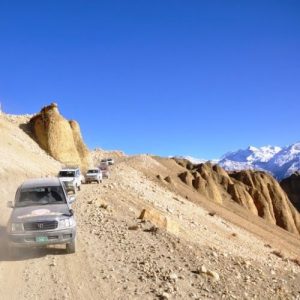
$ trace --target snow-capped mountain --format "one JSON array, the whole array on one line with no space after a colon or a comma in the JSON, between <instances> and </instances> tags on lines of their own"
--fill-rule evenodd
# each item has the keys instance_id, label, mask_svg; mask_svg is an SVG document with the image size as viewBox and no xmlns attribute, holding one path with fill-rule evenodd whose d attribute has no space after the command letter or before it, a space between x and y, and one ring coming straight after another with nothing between
<instances>
[{"instance_id":1,"label":"snow-capped mountain","mask_svg":"<svg viewBox=\"0 0 300 300\"><path fill-rule=\"evenodd\" d=\"M249 169L253 169L265 171L271 173L276 178L280 180L289 176L295 172L300 170L300 142L284 147L272 146L256 147L250 146L246 149L243 149L227 153L218 160L212 160L209 162L219 164L220 166L229 171ZM207 160L195 158L190 156L177 156L177 158L183 158L188 160L195 164L205 163Z\"/></svg>"},{"instance_id":2,"label":"snow-capped mountain","mask_svg":"<svg viewBox=\"0 0 300 300\"><path fill-rule=\"evenodd\" d=\"M285 178L300 170L300 142L299 142L286 147L285 147L279 152L270 159L267 164L266 169L270 170L274 175L276 177L280 179Z\"/></svg>"},{"instance_id":3,"label":"snow-capped mountain","mask_svg":"<svg viewBox=\"0 0 300 300\"><path fill-rule=\"evenodd\" d=\"M254 169L263 170L271 173L275 178L281 179L289 176L296 171L300 170L300 142L286 147L281 148L276 146L267 146L259 148L251 146L244 150L240 150L233 152L228 153L223 156L218 163L222 167L227 170L231 170Z\"/></svg>"}]
</instances>

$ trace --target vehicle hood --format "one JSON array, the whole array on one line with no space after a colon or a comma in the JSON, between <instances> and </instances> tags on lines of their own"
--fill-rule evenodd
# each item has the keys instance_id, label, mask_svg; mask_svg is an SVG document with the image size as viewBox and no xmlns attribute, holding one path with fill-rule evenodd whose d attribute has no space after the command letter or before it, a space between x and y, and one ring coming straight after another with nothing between
<instances>
[{"instance_id":1,"label":"vehicle hood","mask_svg":"<svg viewBox=\"0 0 300 300\"><path fill-rule=\"evenodd\" d=\"M64 214L69 214L69 206L65 203L63 204L54 204L38 206L18 207L14 208L10 218L11 222L26 222L30 221L35 220L55 219Z\"/></svg>"},{"instance_id":2,"label":"vehicle hood","mask_svg":"<svg viewBox=\"0 0 300 300\"><path fill-rule=\"evenodd\" d=\"M74 177L59 177L61 181L68 182L70 182L74 180Z\"/></svg>"}]
</instances>

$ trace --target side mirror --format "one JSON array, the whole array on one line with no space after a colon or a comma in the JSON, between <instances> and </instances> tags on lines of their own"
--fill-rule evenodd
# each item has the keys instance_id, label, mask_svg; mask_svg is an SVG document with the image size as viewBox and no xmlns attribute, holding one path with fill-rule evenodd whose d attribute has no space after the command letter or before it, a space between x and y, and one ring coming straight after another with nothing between
<instances>
[{"instance_id":1,"label":"side mirror","mask_svg":"<svg viewBox=\"0 0 300 300\"><path fill-rule=\"evenodd\" d=\"M70 204L74 202L76 199L75 195L71 195L67 197L69 198L68 199Z\"/></svg>"},{"instance_id":2,"label":"side mirror","mask_svg":"<svg viewBox=\"0 0 300 300\"><path fill-rule=\"evenodd\" d=\"M9 208L13 208L14 207L13 202L14 201L8 201L7 204L8 209Z\"/></svg>"}]
</instances>

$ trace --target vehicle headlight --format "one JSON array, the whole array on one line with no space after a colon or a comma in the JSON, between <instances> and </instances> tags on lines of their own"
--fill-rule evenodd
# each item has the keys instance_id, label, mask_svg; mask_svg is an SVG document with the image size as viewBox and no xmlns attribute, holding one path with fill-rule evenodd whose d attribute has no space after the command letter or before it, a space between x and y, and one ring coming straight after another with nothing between
<instances>
[{"instance_id":1,"label":"vehicle headlight","mask_svg":"<svg viewBox=\"0 0 300 300\"><path fill-rule=\"evenodd\" d=\"M20 232L24 231L23 223L12 223L11 226L11 232Z\"/></svg>"},{"instance_id":2,"label":"vehicle headlight","mask_svg":"<svg viewBox=\"0 0 300 300\"><path fill-rule=\"evenodd\" d=\"M60 227L63 228L68 228L73 226L74 224L73 219L69 218L71 219L66 219L60 220Z\"/></svg>"}]
</instances>

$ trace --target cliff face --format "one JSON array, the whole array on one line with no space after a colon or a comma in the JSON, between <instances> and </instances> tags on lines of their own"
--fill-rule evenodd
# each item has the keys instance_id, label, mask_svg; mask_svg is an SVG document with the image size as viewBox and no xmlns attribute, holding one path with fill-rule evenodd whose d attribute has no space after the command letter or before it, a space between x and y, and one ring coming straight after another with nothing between
<instances>
[{"instance_id":1,"label":"cliff face","mask_svg":"<svg viewBox=\"0 0 300 300\"><path fill-rule=\"evenodd\" d=\"M295 207L297 208L298 212L300 212L300 172L297 172L295 173L289 177L281 181L280 184L283 189L287 194L289 198Z\"/></svg>"},{"instance_id":2,"label":"cliff face","mask_svg":"<svg viewBox=\"0 0 300 300\"><path fill-rule=\"evenodd\" d=\"M247 170L238 172L228 173L219 166L208 163L197 165L192 165L178 160L179 165L186 167L186 171L177 175L181 180L192 188L212 201L222 204L224 198L230 198L253 213L265 219L270 223L277 225L295 234L300 234L300 215L290 202L288 197L277 181L271 176L263 172Z\"/></svg>"},{"instance_id":3,"label":"cliff face","mask_svg":"<svg viewBox=\"0 0 300 300\"><path fill-rule=\"evenodd\" d=\"M36 139L40 146L42 148L54 158L66 165L77 165L86 170L90 164L90 155L88 150L83 141L78 123L75 121L67 121L59 112L57 105L54 103L43 108L40 113L31 118L30 123L31 127Z\"/></svg>"}]
</instances>

